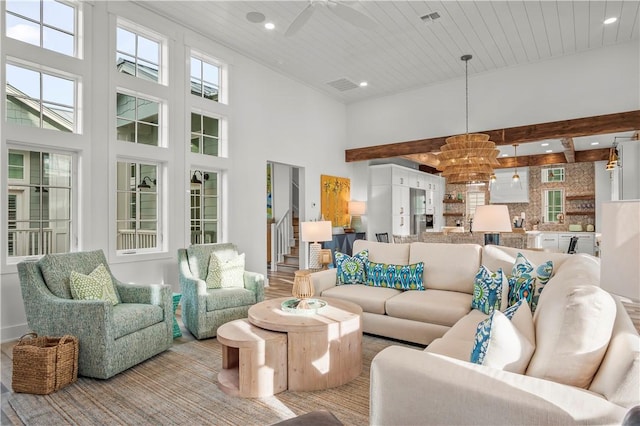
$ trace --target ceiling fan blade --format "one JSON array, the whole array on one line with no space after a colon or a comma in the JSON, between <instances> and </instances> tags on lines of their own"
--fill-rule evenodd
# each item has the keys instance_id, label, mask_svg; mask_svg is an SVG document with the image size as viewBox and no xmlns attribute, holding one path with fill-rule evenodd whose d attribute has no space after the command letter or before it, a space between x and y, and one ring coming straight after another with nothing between
<instances>
[{"instance_id":1,"label":"ceiling fan blade","mask_svg":"<svg viewBox=\"0 0 640 426\"><path fill-rule=\"evenodd\" d=\"M314 11L314 3L309 3L300 13L289 26L284 35L287 37L291 36L298 32L310 18Z\"/></svg>"},{"instance_id":2,"label":"ceiling fan blade","mask_svg":"<svg viewBox=\"0 0 640 426\"><path fill-rule=\"evenodd\" d=\"M372 18L352 7L337 1L328 1L328 8L342 19L358 27L366 29L372 29L377 26L376 22Z\"/></svg>"}]
</instances>

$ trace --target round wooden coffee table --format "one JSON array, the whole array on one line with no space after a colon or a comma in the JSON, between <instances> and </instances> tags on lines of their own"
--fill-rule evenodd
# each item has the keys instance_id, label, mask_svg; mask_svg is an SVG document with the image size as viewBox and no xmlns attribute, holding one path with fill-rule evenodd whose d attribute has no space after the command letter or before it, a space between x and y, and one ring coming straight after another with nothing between
<instances>
[{"instance_id":1,"label":"round wooden coffee table","mask_svg":"<svg viewBox=\"0 0 640 426\"><path fill-rule=\"evenodd\" d=\"M342 385L359 376L362 370L362 309L354 303L330 298L318 298L327 302L327 305L315 314L299 314L286 312L281 309L281 303L289 298L276 298L253 305L249 310L248 315L249 322L260 328L287 333L288 390L305 391L326 389Z\"/></svg>"}]
</instances>

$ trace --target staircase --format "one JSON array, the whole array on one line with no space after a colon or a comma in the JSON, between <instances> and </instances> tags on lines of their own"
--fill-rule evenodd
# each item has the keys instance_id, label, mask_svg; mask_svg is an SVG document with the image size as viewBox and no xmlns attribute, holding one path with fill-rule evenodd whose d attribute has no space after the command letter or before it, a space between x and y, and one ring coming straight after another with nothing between
<instances>
[{"instance_id":1,"label":"staircase","mask_svg":"<svg viewBox=\"0 0 640 426\"><path fill-rule=\"evenodd\" d=\"M292 274L296 271L300 269L299 254L299 217L292 217L293 239L294 243L289 254L284 254L284 260L277 263L277 268L278 272L290 273Z\"/></svg>"}]
</instances>

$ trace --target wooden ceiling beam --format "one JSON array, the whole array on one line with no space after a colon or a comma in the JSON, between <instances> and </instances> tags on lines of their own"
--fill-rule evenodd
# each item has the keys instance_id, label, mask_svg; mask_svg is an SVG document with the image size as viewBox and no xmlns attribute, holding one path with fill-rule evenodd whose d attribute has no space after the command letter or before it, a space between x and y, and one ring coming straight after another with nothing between
<instances>
[{"instance_id":1,"label":"wooden ceiling beam","mask_svg":"<svg viewBox=\"0 0 640 426\"><path fill-rule=\"evenodd\" d=\"M501 158L497 158L500 165L495 169L535 166L542 166L558 164L565 164L569 162L564 153L553 153L549 154L535 155ZM609 155L609 148L602 148L585 151L576 151L575 154L574 162L590 162L607 160Z\"/></svg>"},{"instance_id":2,"label":"wooden ceiling beam","mask_svg":"<svg viewBox=\"0 0 640 426\"><path fill-rule=\"evenodd\" d=\"M573 138L563 138L561 141L562 145L564 148L564 154L567 161L567 163L574 163L575 161L575 149L574 145Z\"/></svg>"},{"instance_id":3,"label":"wooden ceiling beam","mask_svg":"<svg viewBox=\"0 0 640 426\"><path fill-rule=\"evenodd\" d=\"M544 123L479 132L491 135L491 140L498 145L511 145L515 143L533 142L548 139L558 139L637 130L640 126L640 110L624 112ZM365 147L345 150L345 162L351 162L387 158L424 153L437 152L445 142L447 136Z\"/></svg>"}]
</instances>

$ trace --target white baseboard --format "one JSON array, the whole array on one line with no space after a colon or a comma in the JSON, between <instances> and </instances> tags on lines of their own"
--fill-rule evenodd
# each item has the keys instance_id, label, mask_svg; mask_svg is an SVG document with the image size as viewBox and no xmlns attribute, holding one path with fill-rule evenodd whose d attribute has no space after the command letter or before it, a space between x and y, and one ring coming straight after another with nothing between
<instances>
[{"instance_id":1,"label":"white baseboard","mask_svg":"<svg viewBox=\"0 0 640 426\"><path fill-rule=\"evenodd\" d=\"M25 322L24 324L7 327L0 328L0 343L3 343L11 341L17 340L25 334L30 331L27 324Z\"/></svg>"}]
</instances>

